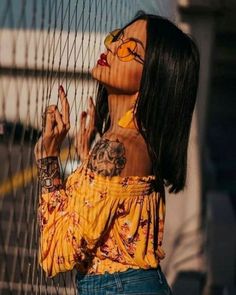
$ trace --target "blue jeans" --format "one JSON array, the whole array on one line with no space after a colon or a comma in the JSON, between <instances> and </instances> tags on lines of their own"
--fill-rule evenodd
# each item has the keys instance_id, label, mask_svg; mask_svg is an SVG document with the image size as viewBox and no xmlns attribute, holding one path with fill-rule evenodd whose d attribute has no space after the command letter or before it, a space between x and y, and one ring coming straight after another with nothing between
<instances>
[{"instance_id":1,"label":"blue jeans","mask_svg":"<svg viewBox=\"0 0 236 295\"><path fill-rule=\"evenodd\" d=\"M155 295L172 295L172 292L162 271L159 265L158 268L146 269L129 269L126 271L113 273L113 274L106 273L102 275L89 275L77 273L76 278L76 282L77 290L79 295Z\"/></svg>"}]
</instances>

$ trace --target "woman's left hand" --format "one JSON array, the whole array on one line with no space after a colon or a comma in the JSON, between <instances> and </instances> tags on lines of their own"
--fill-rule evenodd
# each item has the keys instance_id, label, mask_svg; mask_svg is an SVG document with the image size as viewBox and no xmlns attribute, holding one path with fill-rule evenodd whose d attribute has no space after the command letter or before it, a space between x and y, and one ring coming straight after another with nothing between
<instances>
[{"instance_id":1,"label":"woman's left hand","mask_svg":"<svg viewBox=\"0 0 236 295\"><path fill-rule=\"evenodd\" d=\"M95 125L95 106L92 97L90 97L89 100L89 107L87 111L88 112L83 111L80 118L80 128L75 138L75 148L80 158L80 161L83 162L88 155L93 141L95 138L97 131ZM87 116L89 116L89 122L87 125L86 122Z\"/></svg>"}]
</instances>

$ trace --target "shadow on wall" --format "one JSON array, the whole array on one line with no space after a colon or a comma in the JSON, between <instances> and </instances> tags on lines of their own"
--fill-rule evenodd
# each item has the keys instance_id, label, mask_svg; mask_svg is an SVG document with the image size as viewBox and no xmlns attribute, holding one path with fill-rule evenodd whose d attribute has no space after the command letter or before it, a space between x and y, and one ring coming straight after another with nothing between
<instances>
[{"instance_id":1,"label":"shadow on wall","mask_svg":"<svg viewBox=\"0 0 236 295\"><path fill-rule=\"evenodd\" d=\"M19 122L15 123L11 122L0 122L0 143L12 143L10 144L28 143L35 144L40 134L39 130L36 129L31 126L27 126Z\"/></svg>"},{"instance_id":2,"label":"shadow on wall","mask_svg":"<svg viewBox=\"0 0 236 295\"><path fill-rule=\"evenodd\" d=\"M206 282L206 274L204 273L199 272L195 271L180 271L178 274L172 287L173 293L173 295L181 295L185 294L198 295L202 295L203 290ZM186 292L187 289L187 294Z\"/></svg>"}]
</instances>

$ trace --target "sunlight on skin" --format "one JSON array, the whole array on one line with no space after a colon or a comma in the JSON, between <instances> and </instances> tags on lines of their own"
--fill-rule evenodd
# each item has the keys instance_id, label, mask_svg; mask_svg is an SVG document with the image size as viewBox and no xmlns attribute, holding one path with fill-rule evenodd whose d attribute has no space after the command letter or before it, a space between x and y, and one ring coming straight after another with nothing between
<instances>
[{"instance_id":1,"label":"sunlight on skin","mask_svg":"<svg viewBox=\"0 0 236 295\"><path fill-rule=\"evenodd\" d=\"M134 59L126 62L120 60L116 53L117 47L122 43L118 40L110 44L107 49L106 55L108 66L104 66L97 64L92 70L92 74L93 78L104 84L108 92L109 111L111 118L111 123L109 131L117 131L120 129L117 123L118 121L132 106L133 101L137 98L143 69L143 65ZM122 37L122 41L131 37L140 40L143 46L139 43L137 43L137 52L144 60L146 44L146 20L138 20L126 28Z\"/></svg>"},{"instance_id":2,"label":"sunlight on skin","mask_svg":"<svg viewBox=\"0 0 236 295\"><path fill-rule=\"evenodd\" d=\"M97 142L96 152L91 154L95 156L90 162L90 168L107 176L113 176L117 175L124 176L137 175L142 176L151 174L151 163L145 141L137 129L124 128L118 125L119 120L132 108L139 94L140 83L143 69L143 63L145 58L146 38L146 20L138 20L124 29L117 39L106 45L107 49L106 53L102 53L100 59L91 71L93 78L105 86L108 93L108 104L111 121L110 127L103 136L103 140L105 140L106 144ZM129 50L135 53L126 58L121 58L118 54L118 50L120 50L119 54L123 54L125 50L124 46L120 49L121 45L134 39L136 41L136 48L131 42ZM123 153L120 159L115 148L123 149ZM111 153L110 148L114 147L112 153L114 157L110 157L110 161L108 164L108 155ZM98 160L96 154L99 154L99 166L95 164ZM104 163L102 163L101 155L104 155ZM116 163L123 163L115 165L114 158L116 158ZM137 59L137 54L141 58Z\"/></svg>"}]
</instances>

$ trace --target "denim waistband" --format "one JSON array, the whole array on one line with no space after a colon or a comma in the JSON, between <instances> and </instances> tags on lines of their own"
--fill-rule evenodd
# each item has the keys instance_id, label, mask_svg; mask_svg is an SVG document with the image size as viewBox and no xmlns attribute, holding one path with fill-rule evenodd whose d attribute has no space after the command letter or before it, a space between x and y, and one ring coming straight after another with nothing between
<instances>
[{"instance_id":1,"label":"denim waistband","mask_svg":"<svg viewBox=\"0 0 236 295\"><path fill-rule=\"evenodd\" d=\"M118 287L122 280L122 282L133 281L138 280L138 281L149 277L152 276L157 273L159 278L159 283L164 283L166 279L165 278L164 274L162 272L160 264L157 268L143 269L135 269L129 268L128 270L121 272L110 273L106 272L103 274L89 274L89 275L77 272L76 279L79 284L86 284L88 283L93 284L95 283L100 289L101 284L107 286L111 285L112 284L117 284Z\"/></svg>"},{"instance_id":2,"label":"denim waistband","mask_svg":"<svg viewBox=\"0 0 236 295\"><path fill-rule=\"evenodd\" d=\"M162 271L161 266L159 265L155 268L144 269L140 268L138 269L133 268L129 268L125 271L118 272L112 273L106 272L103 274L91 274L81 273L78 271L76 275L79 278L87 279L88 278L90 279L95 278L104 277L104 275L112 276L113 275L117 273L122 277L122 276L126 277L128 273L129 274L135 273L136 276L139 272L142 275L148 271L150 273L151 271L155 271L159 270Z\"/></svg>"}]
</instances>

